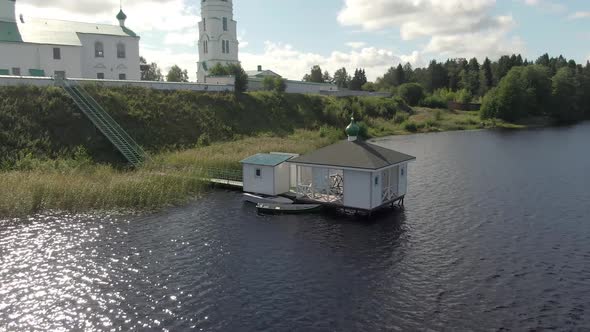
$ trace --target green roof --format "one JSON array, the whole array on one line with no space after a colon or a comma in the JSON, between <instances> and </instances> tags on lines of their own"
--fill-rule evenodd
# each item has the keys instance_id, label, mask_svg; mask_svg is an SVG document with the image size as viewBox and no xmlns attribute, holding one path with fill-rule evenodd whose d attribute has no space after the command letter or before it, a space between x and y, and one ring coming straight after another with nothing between
<instances>
[{"instance_id":1,"label":"green roof","mask_svg":"<svg viewBox=\"0 0 590 332\"><path fill-rule=\"evenodd\" d=\"M20 22L0 22L0 42L19 42L41 44L81 46L81 42L77 34L97 34L127 37L138 37L131 29L115 25L98 24L67 21L29 18L25 18L25 23Z\"/></svg>"},{"instance_id":2,"label":"green roof","mask_svg":"<svg viewBox=\"0 0 590 332\"><path fill-rule=\"evenodd\" d=\"M7 69L0 69L0 75L10 75L10 71Z\"/></svg>"},{"instance_id":3,"label":"green roof","mask_svg":"<svg viewBox=\"0 0 590 332\"><path fill-rule=\"evenodd\" d=\"M377 170L389 166L411 161L416 159L415 157L408 155L376 145L359 140L355 141L343 141L315 151L309 154L290 160L294 163L338 167L342 167L369 170Z\"/></svg>"},{"instance_id":4,"label":"green roof","mask_svg":"<svg viewBox=\"0 0 590 332\"><path fill-rule=\"evenodd\" d=\"M249 164L263 166L276 166L285 162L293 158L293 155L279 154L266 154L260 153L245 159L240 162L243 164Z\"/></svg>"},{"instance_id":5,"label":"green roof","mask_svg":"<svg viewBox=\"0 0 590 332\"><path fill-rule=\"evenodd\" d=\"M0 42L22 42L22 38L19 31L17 24L14 22L8 22L0 21Z\"/></svg>"},{"instance_id":6,"label":"green roof","mask_svg":"<svg viewBox=\"0 0 590 332\"><path fill-rule=\"evenodd\" d=\"M126 14L122 11L122 8L118 14L117 14L116 18L119 20L123 20L127 19L127 18Z\"/></svg>"}]
</instances>

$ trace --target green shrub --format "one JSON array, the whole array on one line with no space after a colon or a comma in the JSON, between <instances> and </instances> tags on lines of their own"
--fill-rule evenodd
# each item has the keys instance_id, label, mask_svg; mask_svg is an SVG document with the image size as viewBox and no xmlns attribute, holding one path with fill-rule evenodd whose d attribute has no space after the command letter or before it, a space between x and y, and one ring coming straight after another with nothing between
<instances>
[{"instance_id":1,"label":"green shrub","mask_svg":"<svg viewBox=\"0 0 590 332\"><path fill-rule=\"evenodd\" d=\"M400 124L408 120L409 116L408 114L402 113L398 113L400 114L396 114L394 118L394 123L399 124Z\"/></svg>"},{"instance_id":2,"label":"green shrub","mask_svg":"<svg viewBox=\"0 0 590 332\"><path fill-rule=\"evenodd\" d=\"M420 84L416 83L406 83L398 86L398 95L404 99L409 105L414 106L418 105L420 101L424 98L424 89Z\"/></svg>"},{"instance_id":3,"label":"green shrub","mask_svg":"<svg viewBox=\"0 0 590 332\"><path fill-rule=\"evenodd\" d=\"M442 111L440 110L436 110L434 113L434 117L436 121L441 121L443 117Z\"/></svg>"},{"instance_id":4,"label":"green shrub","mask_svg":"<svg viewBox=\"0 0 590 332\"><path fill-rule=\"evenodd\" d=\"M441 97L434 95L430 95L423 99L420 103L420 105L424 107L435 108L447 108L447 103Z\"/></svg>"},{"instance_id":5,"label":"green shrub","mask_svg":"<svg viewBox=\"0 0 590 332\"><path fill-rule=\"evenodd\" d=\"M417 132L418 130L418 125L414 122L409 121L402 124L403 128L409 132Z\"/></svg>"}]
</instances>

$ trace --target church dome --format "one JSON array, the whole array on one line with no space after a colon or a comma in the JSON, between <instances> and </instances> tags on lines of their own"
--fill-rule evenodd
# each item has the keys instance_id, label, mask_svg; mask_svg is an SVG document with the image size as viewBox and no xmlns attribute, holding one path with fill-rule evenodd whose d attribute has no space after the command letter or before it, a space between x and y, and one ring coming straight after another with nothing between
<instances>
[{"instance_id":1,"label":"church dome","mask_svg":"<svg viewBox=\"0 0 590 332\"><path fill-rule=\"evenodd\" d=\"M358 136L360 132L360 128L356 123L353 115L351 118L351 122L346 129L346 134L350 137L356 137Z\"/></svg>"},{"instance_id":2,"label":"church dome","mask_svg":"<svg viewBox=\"0 0 590 332\"><path fill-rule=\"evenodd\" d=\"M126 14L122 11L122 8L118 14L117 14L116 18L119 20L126 20L127 18Z\"/></svg>"}]
</instances>

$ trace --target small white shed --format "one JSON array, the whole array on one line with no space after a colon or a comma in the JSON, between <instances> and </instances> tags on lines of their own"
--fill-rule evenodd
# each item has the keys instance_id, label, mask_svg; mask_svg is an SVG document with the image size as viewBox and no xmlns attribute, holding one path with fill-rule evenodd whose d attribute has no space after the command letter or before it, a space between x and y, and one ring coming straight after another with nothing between
<instances>
[{"instance_id":1,"label":"small white shed","mask_svg":"<svg viewBox=\"0 0 590 332\"><path fill-rule=\"evenodd\" d=\"M291 167L288 161L297 155L290 154L274 153L268 154L260 153L245 159L241 161L243 168L243 180L244 192L274 196L289 192L291 184Z\"/></svg>"}]
</instances>

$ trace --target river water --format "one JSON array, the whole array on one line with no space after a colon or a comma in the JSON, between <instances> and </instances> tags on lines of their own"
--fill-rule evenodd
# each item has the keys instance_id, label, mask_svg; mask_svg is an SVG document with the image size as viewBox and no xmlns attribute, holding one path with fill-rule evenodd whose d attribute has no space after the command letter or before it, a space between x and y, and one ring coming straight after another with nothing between
<instances>
[{"instance_id":1,"label":"river water","mask_svg":"<svg viewBox=\"0 0 590 332\"><path fill-rule=\"evenodd\" d=\"M378 140L379 144L414 155L419 159L410 166L409 189L405 210L381 215L370 221L335 215L282 216L258 216L254 207L241 204L240 193L216 190L197 202L149 216L41 215L22 220L0 220L0 331L58 330L123 330L286 331L495 330L590 330L590 123L571 127L518 131L472 131L409 136Z\"/></svg>"}]
</instances>

